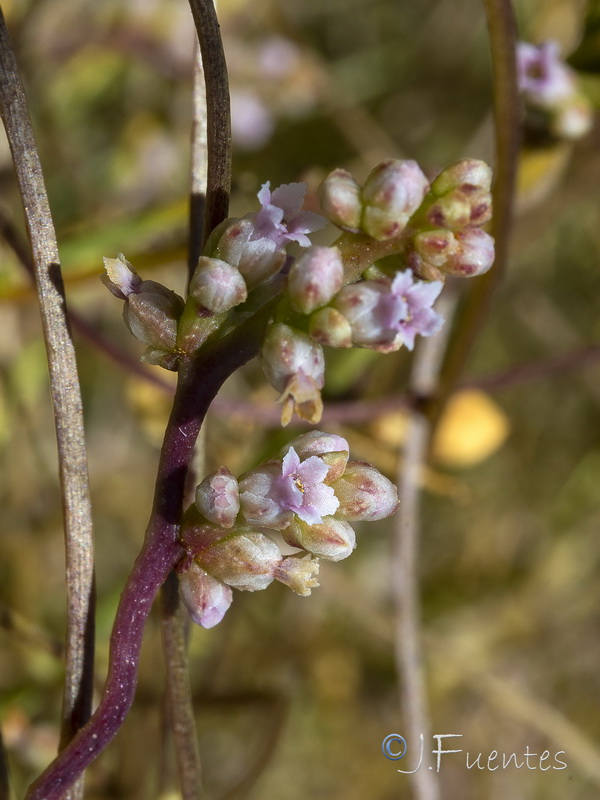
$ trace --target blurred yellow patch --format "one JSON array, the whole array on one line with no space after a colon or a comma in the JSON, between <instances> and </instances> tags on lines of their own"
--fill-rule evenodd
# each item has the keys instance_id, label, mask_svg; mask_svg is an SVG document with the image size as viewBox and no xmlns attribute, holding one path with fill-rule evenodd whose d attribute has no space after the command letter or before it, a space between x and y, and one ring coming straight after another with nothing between
<instances>
[{"instance_id":1,"label":"blurred yellow patch","mask_svg":"<svg viewBox=\"0 0 600 800\"><path fill-rule=\"evenodd\" d=\"M449 401L443 416L438 426L432 448L433 459L439 463L450 468L465 468L473 466L483 461L494 453L506 440L509 430L507 417L493 400L480 390L464 390L454 395ZM406 411L398 411L380 416L373 424L372 431L378 441L392 447L400 447L404 442L407 423Z\"/></svg>"},{"instance_id":2,"label":"blurred yellow patch","mask_svg":"<svg viewBox=\"0 0 600 800\"><path fill-rule=\"evenodd\" d=\"M435 460L449 467L465 468L478 464L493 454L506 440L509 430L509 425L507 417L495 402L486 394L478 390L465 390L454 395L449 401L438 426L433 444L432 453Z\"/></svg>"},{"instance_id":3,"label":"blurred yellow patch","mask_svg":"<svg viewBox=\"0 0 600 800\"><path fill-rule=\"evenodd\" d=\"M572 144L568 142L560 142L547 147L531 148L522 148L518 164L517 187L517 211L523 212L538 205L554 188L563 176L568 165L572 150Z\"/></svg>"},{"instance_id":4,"label":"blurred yellow patch","mask_svg":"<svg viewBox=\"0 0 600 800\"><path fill-rule=\"evenodd\" d=\"M137 418L146 437L156 446L160 446L164 433L166 424L172 404L172 396L159 387L138 377L132 377L127 381L126 393L127 399ZM171 380L175 389L176 377L175 373L168 373L165 369L151 367L150 369L155 369L162 379Z\"/></svg>"}]
</instances>

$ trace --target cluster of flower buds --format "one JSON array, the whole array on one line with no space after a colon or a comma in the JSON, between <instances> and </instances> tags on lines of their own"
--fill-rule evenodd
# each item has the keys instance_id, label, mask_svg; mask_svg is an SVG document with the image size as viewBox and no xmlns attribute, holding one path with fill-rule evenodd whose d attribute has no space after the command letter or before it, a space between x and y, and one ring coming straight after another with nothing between
<instances>
[{"instance_id":1,"label":"cluster of flower buds","mask_svg":"<svg viewBox=\"0 0 600 800\"><path fill-rule=\"evenodd\" d=\"M232 602L232 588L247 591L263 590L276 579L301 596L308 596L317 585L320 558L336 562L349 556L355 547L355 533L349 522L384 519L396 510L398 500L395 486L368 463L349 461L348 442L340 436L313 431L293 440L274 458L236 479L225 467L206 477L197 488L195 504L185 514L180 536L187 553L178 568L182 598L193 619L207 629L219 623ZM280 537L295 551L290 555L283 555L274 538Z\"/></svg>"},{"instance_id":2,"label":"cluster of flower buds","mask_svg":"<svg viewBox=\"0 0 600 800\"><path fill-rule=\"evenodd\" d=\"M481 161L466 159L447 168L430 183L416 163L409 160L386 160L373 169L362 188L347 171L336 169L325 179L318 192L324 216L302 209L307 185L294 182L271 191L267 182L257 194L262 208L239 219L227 219L211 233L192 279L187 303L160 284L141 280L124 258L105 259L108 288L125 302L125 317L131 332L149 346L143 359L174 369L181 355L194 353L211 335L243 318L229 312L249 301L241 310L252 307L249 297L268 282L272 294L282 290L282 298L262 343L261 362L268 381L280 392L283 425L289 423L294 413L316 425L322 414L321 390L325 381L323 347L362 347L384 352L413 347L416 335L431 336L438 331L444 320L433 308L447 274L469 277L488 271L494 258L494 240L480 228L491 218L491 169ZM344 231L335 247L314 246L308 235L324 227L329 220ZM302 249L294 258L286 252L290 243Z\"/></svg>"},{"instance_id":3,"label":"cluster of flower buds","mask_svg":"<svg viewBox=\"0 0 600 800\"><path fill-rule=\"evenodd\" d=\"M538 133L548 133L559 139L578 139L588 133L592 124L591 104L579 89L576 73L560 59L558 44L553 41L547 41L537 46L524 42L519 42L517 46L517 62L519 87L525 103L526 115L526 124L529 129Z\"/></svg>"},{"instance_id":4,"label":"cluster of flower buds","mask_svg":"<svg viewBox=\"0 0 600 800\"><path fill-rule=\"evenodd\" d=\"M268 331L262 350L262 364L268 380L279 392L283 403L282 424L288 424L293 412L313 423L319 422L322 406L320 391L324 383L324 359L322 347L362 347L384 352L413 347L416 335L431 336L438 331L444 320L432 307L442 289L445 273L469 278L489 270L494 258L494 239L480 228L491 219L491 170L482 161L463 160L443 171L431 184L414 161L388 160L375 167L362 188L346 170L336 169L323 182L319 191L321 208L329 220L345 231L337 247L308 247L289 267L285 292L293 317L293 325L280 316ZM389 254L397 257L392 267L377 262ZM356 275L355 265L358 260L363 266ZM348 269L355 270L349 280Z\"/></svg>"}]
</instances>

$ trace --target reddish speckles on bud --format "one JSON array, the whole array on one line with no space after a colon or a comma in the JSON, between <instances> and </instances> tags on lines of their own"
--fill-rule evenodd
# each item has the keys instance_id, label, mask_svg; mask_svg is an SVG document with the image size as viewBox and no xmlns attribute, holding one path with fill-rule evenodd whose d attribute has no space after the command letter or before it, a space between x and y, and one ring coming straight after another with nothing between
<instances>
[{"instance_id":1,"label":"reddish speckles on bud","mask_svg":"<svg viewBox=\"0 0 600 800\"><path fill-rule=\"evenodd\" d=\"M309 324L309 332L312 339L323 345L338 348L348 348L352 346L352 328L347 318L339 311L332 307L325 307L317 311L311 316Z\"/></svg>"},{"instance_id":2,"label":"reddish speckles on bud","mask_svg":"<svg viewBox=\"0 0 600 800\"><path fill-rule=\"evenodd\" d=\"M294 262L288 274L287 291L289 297L294 308L304 314L308 314L327 304L341 288L343 280L344 271L340 253L336 247L323 247L313 246L304 251Z\"/></svg>"},{"instance_id":3,"label":"reddish speckles on bud","mask_svg":"<svg viewBox=\"0 0 600 800\"><path fill-rule=\"evenodd\" d=\"M473 277L487 272L493 264L495 255L494 240L488 233L476 228L461 231L456 233L457 247L443 266L444 270L451 274L463 277Z\"/></svg>"},{"instance_id":4,"label":"reddish speckles on bud","mask_svg":"<svg viewBox=\"0 0 600 800\"><path fill-rule=\"evenodd\" d=\"M340 518L351 521L365 520L372 521L384 518L391 515L397 508L399 502L396 487L390 481L371 465L364 462L350 461L343 476L333 483L333 487L340 504L337 514Z\"/></svg>"},{"instance_id":5,"label":"reddish speckles on bud","mask_svg":"<svg viewBox=\"0 0 600 800\"><path fill-rule=\"evenodd\" d=\"M228 225L218 239L213 255L217 258L225 261L239 270L248 288L253 288L281 270L286 258L285 252L279 248L275 241L266 237L258 237L253 222L249 219L235 220Z\"/></svg>"},{"instance_id":6,"label":"reddish speckles on bud","mask_svg":"<svg viewBox=\"0 0 600 800\"><path fill-rule=\"evenodd\" d=\"M283 537L289 545L303 549L326 560L337 561L347 558L352 553L356 546L356 537L353 529L347 521L333 517L325 517L321 523L310 525L297 518L283 533Z\"/></svg>"},{"instance_id":7,"label":"reddish speckles on bud","mask_svg":"<svg viewBox=\"0 0 600 800\"><path fill-rule=\"evenodd\" d=\"M200 305L215 313L224 312L245 301L247 297L247 290L245 282L239 270L227 262L220 259L202 256L198 259L198 264L190 283L189 293Z\"/></svg>"},{"instance_id":8,"label":"reddish speckles on bud","mask_svg":"<svg viewBox=\"0 0 600 800\"><path fill-rule=\"evenodd\" d=\"M409 219L421 204L429 187L427 179L415 161L409 160L388 160L379 164L369 175L362 190L363 212L361 227L367 234L380 241L395 238L401 234Z\"/></svg>"},{"instance_id":9,"label":"reddish speckles on bud","mask_svg":"<svg viewBox=\"0 0 600 800\"><path fill-rule=\"evenodd\" d=\"M282 416L282 425L288 424L294 412L304 419L314 424L320 420L322 413L322 403L320 391L324 384L324 358L321 346L305 334L281 323L271 326L264 341L261 353L261 362L266 376L272 386L280 392L279 401L283 403Z\"/></svg>"},{"instance_id":10,"label":"reddish speckles on bud","mask_svg":"<svg viewBox=\"0 0 600 800\"><path fill-rule=\"evenodd\" d=\"M463 159L451 165L442 171L434 180L431 185L432 195L442 196L458 188L466 196L482 192L487 192L491 191L492 170L485 162L475 159Z\"/></svg>"},{"instance_id":11,"label":"reddish speckles on bud","mask_svg":"<svg viewBox=\"0 0 600 800\"><path fill-rule=\"evenodd\" d=\"M429 264L436 267L442 267L450 256L457 250L458 244L455 236L451 231L443 229L437 229L435 230L422 232L417 234L414 239L415 248L423 260Z\"/></svg>"},{"instance_id":12,"label":"reddish speckles on bud","mask_svg":"<svg viewBox=\"0 0 600 800\"><path fill-rule=\"evenodd\" d=\"M195 496L195 504L200 513L210 522L221 527L228 528L232 527L240 510L239 489L237 480L225 466L208 476L197 486Z\"/></svg>"},{"instance_id":13,"label":"reddish speckles on bud","mask_svg":"<svg viewBox=\"0 0 600 800\"><path fill-rule=\"evenodd\" d=\"M274 541L262 533L248 529L240 528L221 532L224 537L202 548L197 545L203 540L198 536L188 539L196 543L196 547L191 554L198 565L212 576L234 588L246 591L257 591L266 588L274 579L273 570L281 559L281 553Z\"/></svg>"},{"instance_id":14,"label":"reddish speckles on bud","mask_svg":"<svg viewBox=\"0 0 600 800\"><path fill-rule=\"evenodd\" d=\"M362 211L361 189L359 185L350 173L342 169L336 169L327 176L320 186L318 191L321 208L326 217L334 224L345 230L357 232L360 226Z\"/></svg>"},{"instance_id":15,"label":"reddish speckles on bud","mask_svg":"<svg viewBox=\"0 0 600 800\"><path fill-rule=\"evenodd\" d=\"M483 225L491 219L492 205L490 192L492 173L488 165L476 159L464 159L443 170L432 183L430 196L425 203L425 215L428 223L439 228L447 228L457 230L467 227L475 227Z\"/></svg>"}]
</instances>

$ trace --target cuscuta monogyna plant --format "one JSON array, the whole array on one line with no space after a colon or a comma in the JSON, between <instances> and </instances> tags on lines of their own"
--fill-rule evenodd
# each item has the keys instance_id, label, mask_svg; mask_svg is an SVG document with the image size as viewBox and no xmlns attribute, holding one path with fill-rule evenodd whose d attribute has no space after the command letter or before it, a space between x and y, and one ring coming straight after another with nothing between
<instances>
[{"instance_id":1,"label":"cuscuta monogyna plant","mask_svg":"<svg viewBox=\"0 0 600 800\"><path fill-rule=\"evenodd\" d=\"M267 380L279 391L284 426L295 414L316 425L322 414L321 390L325 381L323 347L364 347L385 353L414 346L415 336L433 336L444 322L433 306L447 274L471 277L488 271L494 258L493 240L481 227L491 218L490 169L478 160L463 160L447 168L430 183L414 161L387 160L376 166L362 188L346 170L334 170L318 190L324 216L302 210L306 186L292 183L271 191L267 182L258 194L261 209L220 223L208 239L191 281L187 301L162 285L141 279L123 255L105 259L105 285L124 302L124 319L131 333L146 345L142 360L179 372L179 381L161 455L154 507L143 547L122 595L112 635L109 670L105 691L94 715L29 790L29 800L58 800L116 733L133 700L143 628L154 597L173 567L178 573L182 597L194 620L207 629L219 623L232 601L232 589L257 591L277 580L304 597L316 586L320 558L336 561L349 556L356 544L352 521L382 519L397 508L396 488L371 465L350 460L345 438L316 431L297 437L274 457L237 479L223 466L197 486L195 504L182 515L182 498L186 472L204 415L226 377L258 352ZM330 222L343 230L334 247L314 247L309 236ZM294 553L283 555L276 541L280 536ZM292 241L301 251L294 259L286 250Z\"/></svg>"}]
</instances>

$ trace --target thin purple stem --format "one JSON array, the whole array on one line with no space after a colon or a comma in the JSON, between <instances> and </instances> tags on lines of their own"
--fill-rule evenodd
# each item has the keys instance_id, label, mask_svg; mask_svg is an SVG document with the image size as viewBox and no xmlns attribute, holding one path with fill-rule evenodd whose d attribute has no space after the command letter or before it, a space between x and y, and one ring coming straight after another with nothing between
<instances>
[{"instance_id":1,"label":"thin purple stem","mask_svg":"<svg viewBox=\"0 0 600 800\"><path fill-rule=\"evenodd\" d=\"M29 789L26 800L60 800L83 771L112 740L125 718L134 698L143 630L156 594L183 553L178 537L187 471L192 458L196 439L207 410L222 384L230 374L255 355L266 325L279 298L275 298L247 321L217 343L208 351L182 367L160 457L153 508L144 543L128 579L119 604L111 638L108 676L103 695L93 716Z\"/></svg>"}]
</instances>

